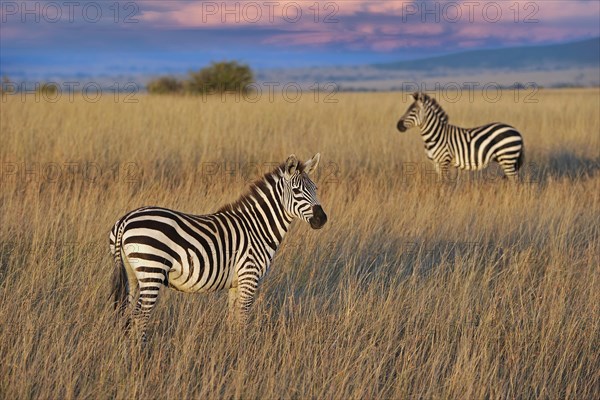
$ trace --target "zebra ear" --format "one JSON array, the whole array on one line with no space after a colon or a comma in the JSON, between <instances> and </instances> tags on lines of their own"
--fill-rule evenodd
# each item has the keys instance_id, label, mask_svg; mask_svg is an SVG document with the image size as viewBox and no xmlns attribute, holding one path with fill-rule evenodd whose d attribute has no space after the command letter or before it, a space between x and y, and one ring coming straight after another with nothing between
<instances>
[{"instance_id":1,"label":"zebra ear","mask_svg":"<svg viewBox=\"0 0 600 400\"><path fill-rule=\"evenodd\" d=\"M296 171L298 166L298 161L297 157L293 154L288 157L288 158L286 162L285 171L285 173L289 176L293 175Z\"/></svg>"},{"instance_id":2,"label":"zebra ear","mask_svg":"<svg viewBox=\"0 0 600 400\"><path fill-rule=\"evenodd\" d=\"M417 101L421 101L423 100L423 96L421 92L414 92L413 95L414 100Z\"/></svg>"},{"instance_id":3,"label":"zebra ear","mask_svg":"<svg viewBox=\"0 0 600 400\"><path fill-rule=\"evenodd\" d=\"M304 169L306 173L310 175L311 174L315 171L319 163L320 159L320 153L317 153L309 160L304 163Z\"/></svg>"}]
</instances>

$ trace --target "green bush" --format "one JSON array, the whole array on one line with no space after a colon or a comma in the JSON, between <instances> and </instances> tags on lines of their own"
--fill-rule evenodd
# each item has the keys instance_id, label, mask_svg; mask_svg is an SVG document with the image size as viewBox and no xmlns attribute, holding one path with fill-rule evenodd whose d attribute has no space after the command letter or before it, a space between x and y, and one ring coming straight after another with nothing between
<instances>
[{"instance_id":1,"label":"green bush","mask_svg":"<svg viewBox=\"0 0 600 400\"><path fill-rule=\"evenodd\" d=\"M183 83L179 81L175 78L166 76L167 77L160 77L156 79L149 81L147 85L147 89L149 93L154 94L163 94L180 93L183 87Z\"/></svg>"},{"instance_id":2,"label":"green bush","mask_svg":"<svg viewBox=\"0 0 600 400\"><path fill-rule=\"evenodd\" d=\"M40 93L48 96L52 96L56 95L59 91L59 87L56 83L52 82L48 83L43 83L39 86L38 91Z\"/></svg>"},{"instance_id":3,"label":"green bush","mask_svg":"<svg viewBox=\"0 0 600 400\"><path fill-rule=\"evenodd\" d=\"M249 90L248 85L254 82L254 74L249 66L232 61L233 62L221 62L213 63L197 72L191 72L189 78L185 83L185 91L192 94L211 93L236 92L246 93Z\"/></svg>"}]
</instances>

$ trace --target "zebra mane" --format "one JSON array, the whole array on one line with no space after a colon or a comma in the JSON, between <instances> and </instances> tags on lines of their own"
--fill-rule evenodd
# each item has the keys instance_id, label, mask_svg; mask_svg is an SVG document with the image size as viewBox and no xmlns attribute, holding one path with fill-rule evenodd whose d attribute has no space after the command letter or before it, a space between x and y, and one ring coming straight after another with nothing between
<instances>
[{"instance_id":1,"label":"zebra mane","mask_svg":"<svg viewBox=\"0 0 600 400\"><path fill-rule=\"evenodd\" d=\"M424 93L423 94L423 103L425 107L433 111L434 115L435 115L443 122L448 123L449 119L447 114L439 104L436 99Z\"/></svg>"},{"instance_id":2,"label":"zebra mane","mask_svg":"<svg viewBox=\"0 0 600 400\"><path fill-rule=\"evenodd\" d=\"M265 201L258 191L264 192L263 193L268 191L268 186L272 186L275 182L275 176L282 177L286 167L286 163L282 163L277 167L252 183L246 193L242 195L235 201L225 205L218 209L217 213L236 210L241 205L245 203L249 199L257 199L260 203ZM304 172L304 162L298 160L297 171L300 173Z\"/></svg>"}]
</instances>

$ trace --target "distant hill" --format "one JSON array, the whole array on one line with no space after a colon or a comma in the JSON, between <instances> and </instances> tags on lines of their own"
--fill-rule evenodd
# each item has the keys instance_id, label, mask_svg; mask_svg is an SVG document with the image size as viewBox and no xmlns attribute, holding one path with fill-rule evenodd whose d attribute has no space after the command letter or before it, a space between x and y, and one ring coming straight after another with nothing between
<instances>
[{"instance_id":1,"label":"distant hill","mask_svg":"<svg viewBox=\"0 0 600 400\"><path fill-rule=\"evenodd\" d=\"M315 82L333 84L341 90L357 91L414 89L416 85L427 88L448 84L457 86L476 83L481 87L490 84L508 88L523 84L540 87L600 87L600 37L571 43L539 46L518 47L469 51L415 60L365 65L329 67L274 69L259 71L258 81L296 82L306 87L314 87Z\"/></svg>"},{"instance_id":2,"label":"distant hill","mask_svg":"<svg viewBox=\"0 0 600 400\"><path fill-rule=\"evenodd\" d=\"M472 69L481 70L506 69L514 70L519 69L538 69L543 70L578 67L600 67L600 37L571 43L551 45L506 48L469 51L424 59L380 64L374 64L372 67L383 70L422 70Z\"/></svg>"}]
</instances>

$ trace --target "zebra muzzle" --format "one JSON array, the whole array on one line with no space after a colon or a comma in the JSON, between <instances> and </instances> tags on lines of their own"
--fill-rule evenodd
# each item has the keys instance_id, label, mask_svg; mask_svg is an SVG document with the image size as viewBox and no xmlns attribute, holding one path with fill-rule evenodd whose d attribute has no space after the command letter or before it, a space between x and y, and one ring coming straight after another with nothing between
<instances>
[{"instance_id":1,"label":"zebra muzzle","mask_svg":"<svg viewBox=\"0 0 600 400\"><path fill-rule=\"evenodd\" d=\"M407 129L404 124L403 121L404 120L399 120L398 124L397 125L397 129L401 132L405 132Z\"/></svg>"},{"instance_id":2,"label":"zebra muzzle","mask_svg":"<svg viewBox=\"0 0 600 400\"><path fill-rule=\"evenodd\" d=\"M319 229L323 227L327 221L327 216L320 205L317 205L313 206L313 215L311 219L309 221L311 228L315 229Z\"/></svg>"}]
</instances>

